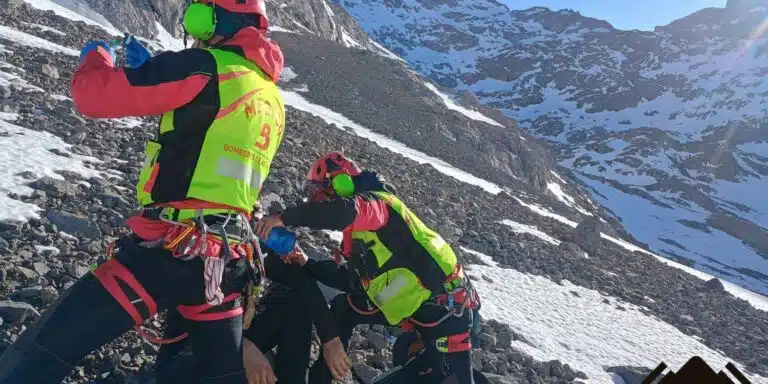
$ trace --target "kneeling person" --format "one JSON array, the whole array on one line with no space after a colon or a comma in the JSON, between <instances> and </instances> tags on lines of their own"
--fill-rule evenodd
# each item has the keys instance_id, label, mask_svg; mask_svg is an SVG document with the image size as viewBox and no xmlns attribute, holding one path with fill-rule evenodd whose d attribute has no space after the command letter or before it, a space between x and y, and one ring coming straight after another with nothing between
<instances>
[{"instance_id":1,"label":"kneeling person","mask_svg":"<svg viewBox=\"0 0 768 384\"><path fill-rule=\"evenodd\" d=\"M479 300L464 273L451 246L438 234L426 226L393 192L375 172L364 171L340 153L331 153L314 163L307 176L305 191L309 202L260 220L256 227L259 237L266 238L273 227L293 226L343 231L342 248L335 262L310 260L300 253L289 258L311 272L317 280L342 291L332 302L332 309L339 324L341 339L347 349L354 327L359 324L399 325L404 328L417 330L425 342L425 355L432 363L431 369L413 373L413 379L426 383L438 383L453 373L461 384L472 382L470 330L475 310L479 308ZM325 364L315 364L310 373L310 383L331 383L331 375Z\"/></svg>"}]
</instances>

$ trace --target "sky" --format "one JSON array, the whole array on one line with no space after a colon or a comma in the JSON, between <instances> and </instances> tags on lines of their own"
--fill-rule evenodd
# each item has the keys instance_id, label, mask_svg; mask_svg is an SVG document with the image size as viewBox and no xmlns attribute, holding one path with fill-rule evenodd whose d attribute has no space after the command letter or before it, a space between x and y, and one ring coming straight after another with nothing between
<instances>
[{"instance_id":1,"label":"sky","mask_svg":"<svg viewBox=\"0 0 768 384\"><path fill-rule=\"evenodd\" d=\"M652 30L655 26L668 24L672 21L688 15L703 8L712 7L724 7L728 0L648 0L638 1L616 0L500 0L512 9L525 9L535 6L545 6L554 10L565 9L569 8L578 11L585 16L608 21L616 28L626 30L631 29Z\"/></svg>"}]
</instances>

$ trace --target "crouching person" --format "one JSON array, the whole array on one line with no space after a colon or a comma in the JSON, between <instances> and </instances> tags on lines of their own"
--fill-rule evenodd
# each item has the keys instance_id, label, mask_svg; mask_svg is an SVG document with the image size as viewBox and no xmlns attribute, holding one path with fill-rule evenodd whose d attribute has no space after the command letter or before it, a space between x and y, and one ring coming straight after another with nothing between
<instances>
[{"instance_id":1,"label":"crouching person","mask_svg":"<svg viewBox=\"0 0 768 384\"><path fill-rule=\"evenodd\" d=\"M375 172L364 171L340 153L331 153L314 163L307 176L305 191L308 202L275 215L264 217L256 224L256 233L266 239L273 227L292 226L343 231L342 248L335 260L322 261L310 260L301 253L289 254L286 259L301 266L321 282L344 292L333 299L331 307L337 321L342 342L348 348L353 328L359 324L378 324L401 327L418 331L424 341L424 355L430 362L427 369L413 370L407 382L439 383L449 376L455 376L460 384L473 383L470 353L472 348L470 337L474 313L479 307L479 298L466 277L451 246L438 234L424 224L393 192ZM315 363L310 372L310 384L331 383L332 376L326 365Z\"/></svg>"}]
</instances>

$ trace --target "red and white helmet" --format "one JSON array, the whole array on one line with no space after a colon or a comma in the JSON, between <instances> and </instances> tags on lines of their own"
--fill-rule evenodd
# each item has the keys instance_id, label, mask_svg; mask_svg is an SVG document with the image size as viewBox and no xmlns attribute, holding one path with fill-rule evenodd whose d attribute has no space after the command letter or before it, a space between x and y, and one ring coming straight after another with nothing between
<instances>
[{"instance_id":1,"label":"red and white helmet","mask_svg":"<svg viewBox=\"0 0 768 384\"><path fill-rule=\"evenodd\" d=\"M338 175L345 174L353 177L361 174L362 170L351 160L339 152L332 152L317 160L310 168L307 174L304 184L304 192L309 201L319 201L324 199L333 195L333 190L331 186L332 179Z\"/></svg>"},{"instance_id":2,"label":"red and white helmet","mask_svg":"<svg viewBox=\"0 0 768 384\"><path fill-rule=\"evenodd\" d=\"M266 9L265 0L199 0L200 2L217 6L234 13L251 14L259 15L261 21L259 27L261 29L267 29L269 25Z\"/></svg>"}]
</instances>

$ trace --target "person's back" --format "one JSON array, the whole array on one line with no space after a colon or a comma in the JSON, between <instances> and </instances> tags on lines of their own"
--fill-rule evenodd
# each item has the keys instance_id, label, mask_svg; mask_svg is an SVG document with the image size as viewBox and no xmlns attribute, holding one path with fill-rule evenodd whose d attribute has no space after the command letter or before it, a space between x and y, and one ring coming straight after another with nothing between
<instances>
[{"instance_id":1,"label":"person's back","mask_svg":"<svg viewBox=\"0 0 768 384\"><path fill-rule=\"evenodd\" d=\"M103 41L90 42L83 50L80 65L72 79L72 98L79 112L94 118L162 115L155 139L147 142L145 162L135 191L143 212L127 221L133 233L116 241L114 254L70 288L0 357L0 383L60 383L76 363L89 352L141 324L162 310L175 309L183 316L203 382L246 383L242 357L242 316L241 295L246 284L259 278L250 261L253 252L248 217L257 200L283 136L285 108L275 85L283 68L283 56L278 46L266 38L267 23L263 0L208 0L191 4L185 12L184 27L197 41L196 48L150 56L146 51L140 60L128 56L129 68L114 68L114 50ZM132 50L147 50L135 42Z\"/></svg>"}]
</instances>

